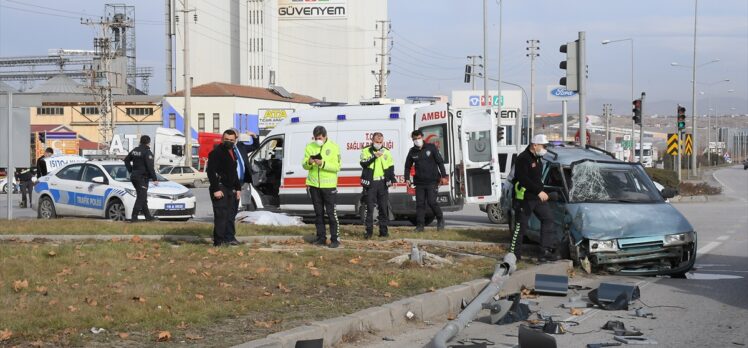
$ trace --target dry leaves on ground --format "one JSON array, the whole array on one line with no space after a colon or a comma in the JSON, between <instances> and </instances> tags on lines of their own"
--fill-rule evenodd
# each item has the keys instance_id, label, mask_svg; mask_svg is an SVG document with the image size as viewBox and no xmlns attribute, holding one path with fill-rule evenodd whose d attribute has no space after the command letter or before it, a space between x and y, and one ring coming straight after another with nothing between
<instances>
[{"instance_id":1,"label":"dry leaves on ground","mask_svg":"<svg viewBox=\"0 0 748 348\"><path fill-rule=\"evenodd\" d=\"M349 263L354 264L359 264L361 262L362 258L363 257L359 256L355 258L349 260Z\"/></svg>"},{"instance_id":2,"label":"dry leaves on ground","mask_svg":"<svg viewBox=\"0 0 748 348\"><path fill-rule=\"evenodd\" d=\"M195 298L199 300L203 300L204 299L204 295L199 293L195 295Z\"/></svg>"},{"instance_id":3,"label":"dry leaves on ground","mask_svg":"<svg viewBox=\"0 0 748 348\"><path fill-rule=\"evenodd\" d=\"M399 288L399 286L400 286L398 282L394 280L390 280L388 283L388 285L392 287Z\"/></svg>"},{"instance_id":4,"label":"dry leaves on ground","mask_svg":"<svg viewBox=\"0 0 748 348\"><path fill-rule=\"evenodd\" d=\"M321 274L318 269L314 268L315 269L310 269L310 274L314 277L320 277L321 275Z\"/></svg>"},{"instance_id":5,"label":"dry leaves on ground","mask_svg":"<svg viewBox=\"0 0 748 348\"><path fill-rule=\"evenodd\" d=\"M157 342L166 342L171 340L171 333L168 331L160 331L158 334L157 338Z\"/></svg>"},{"instance_id":6,"label":"dry leaves on ground","mask_svg":"<svg viewBox=\"0 0 748 348\"><path fill-rule=\"evenodd\" d=\"M48 254L48 256L53 257L57 255L55 251L49 251Z\"/></svg>"},{"instance_id":7,"label":"dry leaves on ground","mask_svg":"<svg viewBox=\"0 0 748 348\"><path fill-rule=\"evenodd\" d=\"M266 328L268 329L277 324L281 322L281 320L272 320L266 321L254 320L254 325L257 327Z\"/></svg>"},{"instance_id":8,"label":"dry leaves on ground","mask_svg":"<svg viewBox=\"0 0 748 348\"><path fill-rule=\"evenodd\" d=\"M0 341L4 341L8 340L12 337L13 333L13 332L8 329L3 329L5 330L0 331Z\"/></svg>"},{"instance_id":9,"label":"dry leaves on ground","mask_svg":"<svg viewBox=\"0 0 748 348\"><path fill-rule=\"evenodd\" d=\"M142 238L136 235L132 237L130 241L132 243L142 243Z\"/></svg>"},{"instance_id":10,"label":"dry leaves on ground","mask_svg":"<svg viewBox=\"0 0 748 348\"><path fill-rule=\"evenodd\" d=\"M579 316L583 315L583 310L579 308L571 308L570 310L570 314L574 316Z\"/></svg>"},{"instance_id":11,"label":"dry leaves on ground","mask_svg":"<svg viewBox=\"0 0 748 348\"><path fill-rule=\"evenodd\" d=\"M196 334L191 334L189 333L184 336L189 340L201 340L205 337L200 336Z\"/></svg>"},{"instance_id":12,"label":"dry leaves on ground","mask_svg":"<svg viewBox=\"0 0 748 348\"><path fill-rule=\"evenodd\" d=\"M28 280L24 279L25 280L16 280L14 281L12 286L14 291L17 292L19 292L24 289L28 288Z\"/></svg>"},{"instance_id":13,"label":"dry leaves on ground","mask_svg":"<svg viewBox=\"0 0 748 348\"><path fill-rule=\"evenodd\" d=\"M129 336L129 334L127 333L118 333L118 336L122 339L127 339Z\"/></svg>"}]
</instances>

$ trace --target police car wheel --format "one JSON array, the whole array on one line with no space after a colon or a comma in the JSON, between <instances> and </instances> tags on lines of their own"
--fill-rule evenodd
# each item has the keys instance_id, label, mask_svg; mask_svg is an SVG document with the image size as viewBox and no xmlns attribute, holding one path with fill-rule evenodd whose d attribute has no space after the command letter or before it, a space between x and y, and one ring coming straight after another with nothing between
<instances>
[{"instance_id":1,"label":"police car wheel","mask_svg":"<svg viewBox=\"0 0 748 348\"><path fill-rule=\"evenodd\" d=\"M122 202L116 199L110 202L107 206L106 211L106 218L113 221L126 221L126 211L124 206Z\"/></svg>"},{"instance_id":2,"label":"police car wheel","mask_svg":"<svg viewBox=\"0 0 748 348\"><path fill-rule=\"evenodd\" d=\"M7 183L3 186L2 190L2 193L7 193L8 191L8 184Z\"/></svg>"},{"instance_id":3,"label":"police car wheel","mask_svg":"<svg viewBox=\"0 0 748 348\"><path fill-rule=\"evenodd\" d=\"M53 219L57 217L56 212L53 201L48 197L42 197L38 205L38 217L45 219Z\"/></svg>"}]
</instances>

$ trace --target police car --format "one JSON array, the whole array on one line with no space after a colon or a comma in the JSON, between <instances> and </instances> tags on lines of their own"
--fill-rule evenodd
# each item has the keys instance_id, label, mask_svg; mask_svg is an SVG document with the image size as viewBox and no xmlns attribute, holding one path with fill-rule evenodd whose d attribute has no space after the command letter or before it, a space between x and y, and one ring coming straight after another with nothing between
<instances>
[{"instance_id":1,"label":"police car","mask_svg":"<svg viewBox=\"0 0 748 348\"><path fill-rule=\"evenodd\" d=\"M89 161L84 163L71 163L39 179L34 189L34 201L38 202L38 218L51 219L60 216L79 216L102 217L115 221L123 221L130 218L136 197L136 191L130 182L129 173L122 161ZM194 216L196 207L196 199L191 191L184 186L167 180L159 175L158 186L150 182L148 193L148 206L153 216L161 220L179 220L186 221Z\"/></svg>"}]
</instances>

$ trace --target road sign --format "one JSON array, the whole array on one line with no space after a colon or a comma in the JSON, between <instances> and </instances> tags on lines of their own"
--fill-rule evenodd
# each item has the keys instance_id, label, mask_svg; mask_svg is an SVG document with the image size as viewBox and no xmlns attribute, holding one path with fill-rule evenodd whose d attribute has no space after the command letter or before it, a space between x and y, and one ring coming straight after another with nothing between
<instances>
[{"instance_id":1,"label":"road sign","mask_svg":"<svg viewBox=\"0 0 748 348\"><path fill-rule=\"evenodd\" d=\"M632 141L629 139L627 140L622 140L621 144L623 148L624 149L626 150L631 149L632 145Z\"/></svg>"},{"instance_id":2,"label":"road sign","mask_svg":"<svg viewBox=\"0 0 748 348\"><path fill-rule=\"evenodd\" d=\"M669 133L668 136L667 140L666 153L673 156L677 156L678 154L678 134L676 133Z\"/></svg>"},{"instance_id":3,"label":"road sign","mask_svg":"<svg viewBox=\"0 0 748 348\"><path fill-rule=\"evenodd\" d=\"M687 133L685 136L685 146L684 153L687 155L691 155L693 151L692 147L693 147L692 141L692 137L690 133Z\"/></svg>"}]
</instances>

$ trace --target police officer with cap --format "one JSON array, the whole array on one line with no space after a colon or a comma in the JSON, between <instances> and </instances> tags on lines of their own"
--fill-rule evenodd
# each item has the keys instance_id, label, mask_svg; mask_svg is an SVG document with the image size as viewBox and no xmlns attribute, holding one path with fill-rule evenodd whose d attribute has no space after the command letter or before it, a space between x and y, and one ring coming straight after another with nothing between
<instances>
[{"instance_id":1,"label":"police officer with cap","mask_svg":"<svg viewBox=\"0 0 748 348\"><path fill-rule=\"evenodd\" d=\"M360 157L360 165L363 167L361 179L361 183L364 188L366 200L366 216L365 221L366 229L364 237L367 239L371 238L373 233L373 213L375 205L378 207L379 231L379 237L388 237L389 208L388 189L396 180L394 172L394 162L390 150L384 146L384 140L382 132L376 132L371 136L372 144L362 149Z\"/></svg>"},{"instance_id":2,"label":"police officer with cap","mask_svg":"<svg viewBox=\"0 0 748 348\"><path fill-rule=\"evenodd\" d=\"M515 223L513 227L513 234L510 246L510 252L515 254L518 261L521 257L522 240L527 229L529 218L533 212L540 221L543 252L541 259L549 261L559 260L559 256L554 248L555 243L553 234L556 230L555 222L550 208L548 204L549 195L543 191L542 174L543 169L542 158L547 152L548 138L543 134L537 134L532 139L531 143L517 158L515 163L513 185L513 204L515 215Z\"/></svg>"},{"instance_id":3,"label":"police officer with cap","mask_svg":"<svg viewBox=\"0 0 748 348\"><path fill-rule=\"evenodd\" d=\"M136 200L132 210L130 222L137 222L139 213L142 211L147 221L151 221L155 220L151 215L147 203L147 192L150 179L154 185L158 185L158 178L154 169L154 156L150 149L150 137L146 135L141 136L139 146L135 147L124 159L125 165L130 175L130 179L136 191Z\"/></svg>"},{"instance_id":4,"label":"police officer with cap","mask_svg":"<svg viewBox=\"0 0 748 348\"><path fill-rule=\"evenodd\" d=\"M423 134L421 130L415 130L410 134L414 145L409 151L406 158L404 172L405 180L408 186L415 186L416 196L416 205L417 223L416 232L423 232L425 223L426 206L428 205L437 219L437 230L442 230L446 227L442 211L436 200L439 184L444 185L448 184L448 175L445 168L443 158L434 144L426 143L423 138ZM411 183L410 170L415 165L415 174Z\"/></svg>"}]
</instances>

